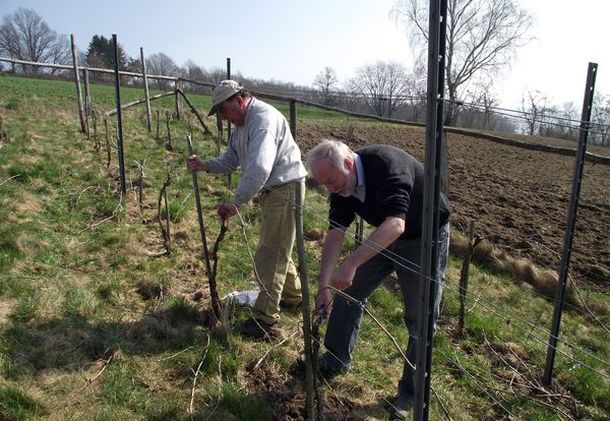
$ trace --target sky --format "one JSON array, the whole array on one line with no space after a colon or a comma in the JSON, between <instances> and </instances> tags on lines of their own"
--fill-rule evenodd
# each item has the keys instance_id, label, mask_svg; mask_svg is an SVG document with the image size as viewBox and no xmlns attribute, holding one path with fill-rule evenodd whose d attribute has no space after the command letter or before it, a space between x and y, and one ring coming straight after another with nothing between
<instances>
[{"instance_id":1,"label":"sky","mask_svg":"<svg viewBox=\"0 0 610 421\"><path fill-rule=\"evenodd\" d=\"M414 54L409 45L404 27L391 18L390 12L396 0L228 0L211 2L207 0L176 0L164 3L138 0L107 0L96 2L85 0L0 0L0 13L2 17L22 7L33 8L52 29L62 34L74 34L79 49L85 51L93 35L116 36L129 56L139 57L139 48L143 47L145 55L162 52L170 56L180 66L190 59L206 69L226 67L226 58L231 57L232 73L240 72L245 77L296 83L300 85L311 86L316 75L326 66L333 67L341 83L353 76L356 68L377 61L396 61L411 69ZM605 44L610 38L610 26L607 21L610 11L610 0L517 0L535 19L530 35L535 38L527 45L519 49L512 65L495 77L494 87L501 106L519 109L524 91L537 90L547 96L553 105L572 101L579 112L583 100L588 62L599 63L595 93L610 95L610 48Z\"/></svg>"}]
</instances>

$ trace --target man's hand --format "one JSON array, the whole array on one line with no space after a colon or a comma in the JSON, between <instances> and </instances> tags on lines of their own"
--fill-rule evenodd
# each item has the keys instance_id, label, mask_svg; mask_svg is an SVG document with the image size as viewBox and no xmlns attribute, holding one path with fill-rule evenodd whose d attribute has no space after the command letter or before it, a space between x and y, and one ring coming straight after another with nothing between
<instances>
[{"instance_id":1,"label":"man's hand","mask_svg":"<svg viewBox=\"0 0 610 421\"><path fill-rule=\"evenodd\" d=\"M206 171L206 167L202 160L197 157L197 155L190 155L187 159L186 161L187 169L191 171Z\"/></svg>"},{"instance_id":2,"label":"man's hand","mask_svg":"<svg viewBox=\"0 0 610 421\"><path fill-rule=\"evenodd\" d=\"M318 293L316 299L316 311L324 318L328 317L330 313L331 309L331 291L327 288L322 288Z\"/></svg>"},{"instance_id":3,"label":"man's hand","mask_svg":"<svg viewBox=\"0 0 610 421\"><path fill-rule=\"evenodd\" d=\"M344 290L351 286L356 272L357 266L352 265L349 258L341 264L337 269L333 275L331 280L331 284L336 288L340 290Z\"/></svg>"},{"instance_id":4,"label":"man's hand","mask_svg":"<svg viewBox=\"0 0 610 421\"><path fill-rule=\"evenodd\" d=\"M237 206L231 202L224 202L219 205L217 209L217 213L221 220L224 221L228 220L230 217L234 216L237 212Z\"/></svg>"}]
</instances>

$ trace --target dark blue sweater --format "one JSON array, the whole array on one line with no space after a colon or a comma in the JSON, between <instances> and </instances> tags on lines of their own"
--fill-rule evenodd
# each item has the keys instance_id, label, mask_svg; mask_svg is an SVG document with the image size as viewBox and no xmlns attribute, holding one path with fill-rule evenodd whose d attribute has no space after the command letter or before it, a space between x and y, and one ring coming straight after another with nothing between
<instances>
[{"instance_id":1,"label":"dark blue sweater","mask_svg":"<svg viewBox=\"0 0 610 421\"><path fill-rule=\"evenodd\" d=\"M415 238L421 236L423 205L424 177L424 168L422 164L409 154L397 148L386 145L370 145L355 151L361 157L365 180L365 199L364 203L355 197L344 197L336 193L331 194L331 201L329 214L330 228L347 227L354 221L356 214L360 215L368 224L377 227L388 217L393 216L403 218L406 223L405 231L400 238ZM449 220L450 212L450 205L446 196L441 193L439 223L441 227Z\"/></svg>"}]
</instances>

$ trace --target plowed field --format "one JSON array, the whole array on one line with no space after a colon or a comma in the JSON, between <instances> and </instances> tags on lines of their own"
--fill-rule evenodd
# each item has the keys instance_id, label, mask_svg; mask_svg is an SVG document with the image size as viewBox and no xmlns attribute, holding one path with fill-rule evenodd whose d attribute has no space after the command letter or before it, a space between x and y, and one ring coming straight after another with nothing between
<instances>
[{"instance_id":1,"label":"plowed field","mask_svg":"<svg viewBox=\"0 0 610 421\"><path fill-rule=\"evenodd\" d=\"M542 268L557 270L562 250L574 170L574 157L532 150L501 144L484 139L450 133L447 137L449 169L449 195L453 209L452 225L465 232L471 221L475 220L477 232L514 257L526 257ZM576 280L605 291L610 291L610 165L585 163L572 252L570 273ZM385 143L397 146L411 153L423 161L425 136L422 128L374 123L356 125L351 146L355 149L367 143ZM328 127L304 123L299 126L298 140L305 152L321 138L332 136L343 140L348 125ZM596 152L609 156L610 152L597 148Z\"/></svg>"}]
</instances>

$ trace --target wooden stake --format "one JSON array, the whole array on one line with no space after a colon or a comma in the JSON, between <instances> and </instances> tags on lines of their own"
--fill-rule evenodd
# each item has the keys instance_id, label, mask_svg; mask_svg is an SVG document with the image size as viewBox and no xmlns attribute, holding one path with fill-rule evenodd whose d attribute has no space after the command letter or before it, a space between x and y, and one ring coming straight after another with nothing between
<instances>
[{"instance_id":1,"label":"wooden stake","mask_svg":"<svg viewBox=\"0 0 610 421\"><path fill-rule=\"evenodd\" d=\"M178 79L175 82L175 95L176 115L176 119L180 121L183 112L182 95L179 95L178 91L181 91L180 87L180 83Z\"/></svg>"},{"instance_id":2,"label":"wooden stake","mask_svg":"<svg viewBox=\"0 0 610 421\"><path fill-rule=\"evenodd\" d=\"M143 188L144 172L145 160L140 160L138 164L139 173L138 188L138 202L141 216L143 213Z\"/></svg>"},{"instance_id":3,"label":"wooden stake","mask_svg":"<svg viewBox=\"0 0 610 421\"><path fill-rule=\"evenodd\" d=\"M110 136L108 126L108 121L105 117L104 121L105 131L105 137L107 156L107 162L106 166L109 168L111 161Z\"/></svg>"},{"instance_id":4,"label":"wooden stake","mask_svg":"<svg viewBox=\"0 0 610 421\"><path fill-rule=\"evenodd\" d=\"M100 147L99 136L97 130L97 113L94 108L91 108L91 112L93 127L94 149L95 147L96 152L99 153Z\"/></svg>"},{"instance_id":5,"label":"wooden stake","mask_svg":"<svg viewBox=\"0 0 610 421\"><path fill-rule=\"evenodd\" d=\"M157 124L156 127L156 139L159 140L160 136L160 111L158 108L156 111Z\"/></svg>"},{"instance_id":6,"label":"wooden stake","mask_svg":"<svg viewBox=\"0 0 610 421\"><path fill-rule=\"evenodd\" d=\"M166 113L166 118L167 138L167 142L165 146L168 151L172 151L173 149L172 144L172 140L170 124L170 114L168 110Z\"/></svg>"},{"instance_id":7,"label":"wooden stake","mask_svg":"<svg viewBox=\"0 0 610 421\"><path fill-rule=\"evenodd\" d=\"M76 86L77 95L78 111L80 120L81 128L81 132L86 133L87 131L85 114L83 106L83 102L80 81L80 77L78 67L78 60L75 41L74 34L70 34L71 42L71 47L73 63L74 78Z\"/></svg>"},{"instance_id":8,"label":"wooden stake","mask_svg":"<svg viewBox=\"0 0 610 421\"><path fill-rule=\"evenodd\" d=\"M475 226L474 221L472 221L470 227L467 252L461 269L460 282L460 309L458 327L458 333L462 335L464 326L466 298L468 286L469 268L472 258L474 250L481 240L481 237L475 237Z\"/></svg>"},{"instance_id":9,"label":"wooden stake","mask_svg":"<svg viewBox=\"0 0 610 421\"><path fill-rule=\"evenodd\" d=\"M212 277L213 271L210 261L202 209L198 181L197 173L193 171L192 174L192 180L198 219L200 233L202 245L202 252L208 276L210 280L209 284L213 310L214 315L218 320L222 320L221 315L222 315L221 311L220 300L217 291L215 281ZM191 137L187 136L186 138L189 156L194 154Z\"/></svg>"},{"instance_id":10,"label":"wooden stake","mask_svg":"<svg viewBox=\"0 0 610 421\"><path fill-rule=\"evenodd\" d=\"M151 124L151 110L150 105L149 92L147 72L146 64L142 47L140 47L140 55L142 67L143 80L145 97L146 104L146 108L147 126L149 133L152 131Z\"/></svg>"}]
</instances>

